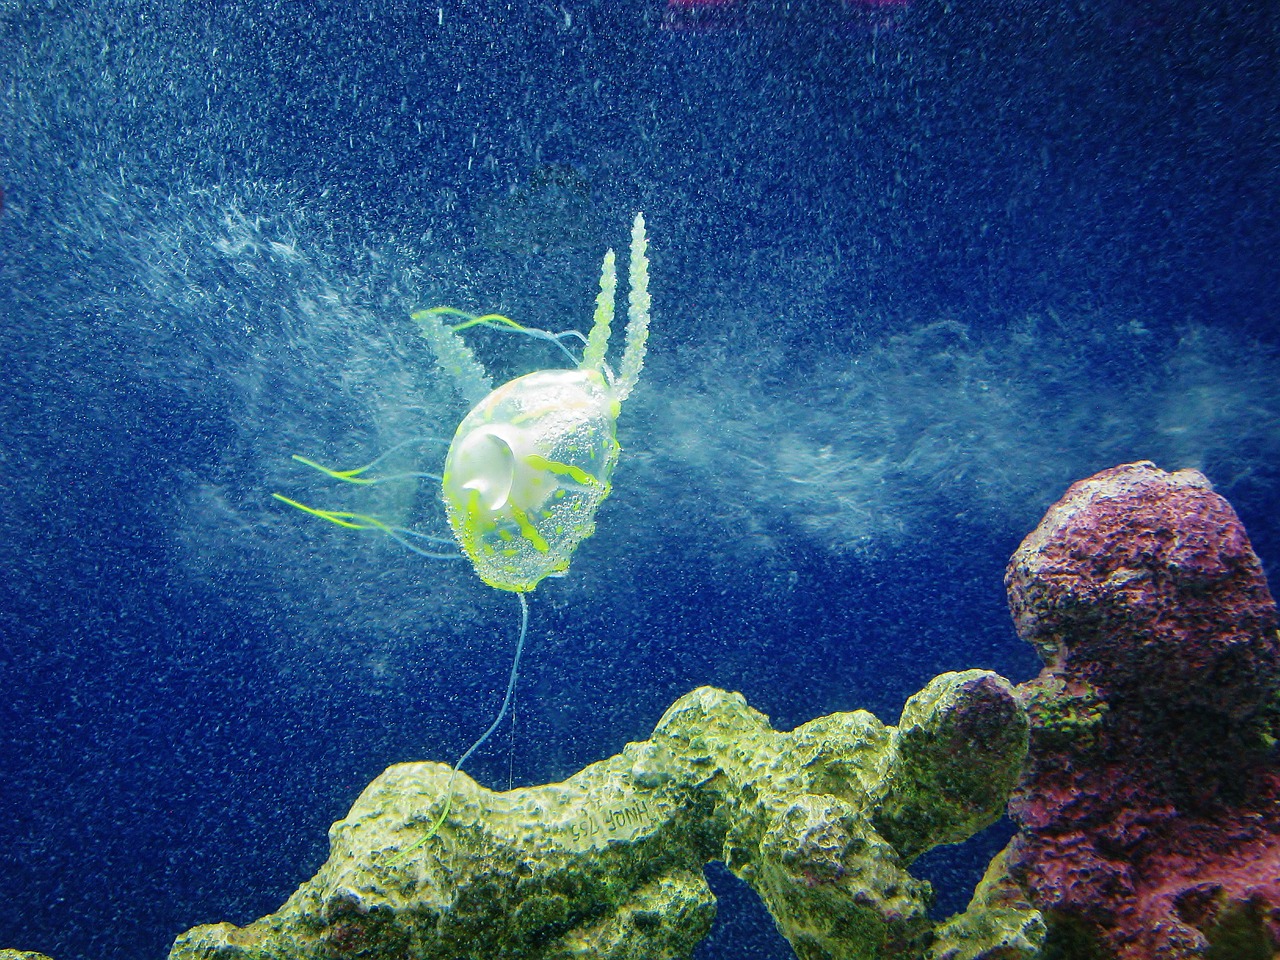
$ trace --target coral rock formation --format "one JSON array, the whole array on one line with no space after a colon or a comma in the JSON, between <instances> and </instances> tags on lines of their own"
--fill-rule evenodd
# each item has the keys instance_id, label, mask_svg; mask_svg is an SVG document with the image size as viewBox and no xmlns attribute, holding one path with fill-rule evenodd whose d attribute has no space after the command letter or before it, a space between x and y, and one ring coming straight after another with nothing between
<instances>
[{"instance_id":1,"label":"coral rock formation","mask_svg":"<svg viewBox=\"0 0 1280 960\"><path fill-rule=\"evenodd\" d=\"M1029 767L1009 806L1021 831L991 870L979 898L1040 909L1049 927L1047 955L1073 958L1266 960L1280 953L1280 773L1276 751L1280 657L1276 610L1257 558L1231 506L1194 470L1166 473L1145 462L1113 468L1072 486L1015 553L1006 576L1011 608L1020 636L1035 645L1046 665L1038 678L1018 689L1033 722Z\"/></svg>"},{"instance_id":2,"label":"coral rock formation","mask_svg":"<svg viewBox=\"0 0 1280 960\"><path fill-rule=\"evenodd\" d=\"M707 862L720 859L757 891L800 958L920 958L934 942L929 885L906 870L915 856L938 844L960 841L997 819L1020 769L1027 746L1027 719L1008 682L986 671L939 676L907 703L899 727L887 727L866 711L823 716L789 733L776 732L740 695L703 687L677 700L649 738L581 771L563 783L494 793L459 773L449 816L428 843L415 845L439 814L450 769L434 763L400 764L378 776L330 833L331 858L278 912L243 928L222 924L196 928L177 939L170 960L257 960L354 956L381 957L677 958L687 956L712 923L715 902L701 872ZM1000 913L969 917L998 944L1019 943L1022 951L962 956L1032 957L1039 933L1017 914L1013 933L1002 931Z\"/></svg>"}]
</instances>

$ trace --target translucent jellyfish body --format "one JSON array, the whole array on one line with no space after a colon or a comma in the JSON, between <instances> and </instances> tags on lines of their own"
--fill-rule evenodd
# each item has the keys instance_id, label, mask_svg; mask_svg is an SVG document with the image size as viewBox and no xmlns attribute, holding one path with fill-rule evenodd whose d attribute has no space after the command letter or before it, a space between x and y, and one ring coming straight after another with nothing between
<instances>
[{"instance_id":1,"label":"translucent jellyfish body","mask_svg":"<svg viewBox=\"0 0 1280 960\"><path fill-rule=\"evenodd\" d=\"M483 581L498 589L527 594L544 578L566 572L577 546L594 532L596 511L610 492L610 478L620 452L615 426L622 404L637 382L646 351L649 317L647 245L642 214L636 217L631 236L626 347L616 376L605 360L614 312L617 281L614 252L606 253L593 324L577 369L536 371L489 390L487 375L458 335L462 329L481 324L553 340L563 348L562 336L524 328L502 316L468 317L466 322L449 327L442 318L457 311L424 311L414 314L444 371L452 377L459 391L476 403L456 431L446 459L441 488L450 527L457 542Z\"/></svg>"},{"instance_id":2,"label":"translucent jellyfish body","mask_svg":"<svg viewBox=\"0 0 1280 960\"><path fill-rule=\"evenodd\" d=\"M525 594L547 577L565 572L578 545L595 531L595 513L610 491L610 479L620 451L615 426L622 404L637 383L645 358L649 320L647 241L643 216L637 213L631 232L626 343L616 375L606 359L615 307L617 280L613 250L605 255L592 328L588 336L572 331L557 334L525 327L497 313L477 317L451 308L435 307L412 314L439 367L472 407L455 432L441 477L415 471L386 476L371 475L382 458L352 470L334 470L298 455L294 459L332 478L358 485L431 478L441 481L441 494L452 535L483 581L498 589ZM539 370L493 388L491 379L460 334L477 325L551 341L578 364L574 369ZM281 502L345 528L382 532L424 556L439 557L439 538L362 512L321 509L275 493ZM584 343L581 361L574 357L563 341L575 337Z\"/></svg>"},{"instance_id":3,"label":"translucent jellyfish body","mask_svg":"<svg viewBox=\"0 0 1280 960\"><path fill-rule=\"evenodd\" d=\"M595 531L595 513L610 491L610 478L620 452L614 427L619 405L605 379L597 370L543 370L512 380L493 391L467 415L458 428L445 463L441 492L452 532L482 580L495 588L516 592L529 592L545 577L565 572L578 545Z\"/></svg>"},{"instance_id":4,"label":"translucent jellyfish body","mask_svg":"<svg viewBox=\"0 0 1280 960\"><path fill-rule=\"evenodd\" d=\"M614 251L605 254L592 329L586 337L572 331L558 334L527 328L499 315L472 316L450 308L431 308L412 315L435 355L439 368L473 406L455 431L440 479L442 498L453 537L484 583L519 596L521 617L514 656L502 705L490 726L459 758L445 788L441 809L428 830L389 859L391 865L402 861L436 834L451 810L453 778L473 753L491 737L509 711L527 633L529 613L527 596L543 579L566 572L577 547L594 532L596 511L610 493L612 473L620 454L615 425L623 403L637 383L645 358L649 320L647 241L643 216L637 213L631 232L626 343L616 375L606 361L617 287ZM489 376L459 334L474 326L485 326L551 341L572 358L563 340L576 336L584 342L582 358L573 369L539 370L493 388ZM319 509L275 493L277 500L345 528L380 531L424 556L439 556L415 544L439 539L360 512ZM333 470L300 456L294 458L332 478L357 485L435 477L415 471L387 477L366 476L383 459L352 470Z\"/></svg>"}]
</instances>

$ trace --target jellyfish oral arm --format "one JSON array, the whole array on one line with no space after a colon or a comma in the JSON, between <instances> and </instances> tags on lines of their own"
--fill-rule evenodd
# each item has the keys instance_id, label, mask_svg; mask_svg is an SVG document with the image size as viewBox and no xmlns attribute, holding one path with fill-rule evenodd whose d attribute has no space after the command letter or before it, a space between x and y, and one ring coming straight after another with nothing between
<instances>
[{"instance_id":1,"label":"jellyfish oral arm","mask_svg":"<svg viewBox=\"0 0 1280 960\"><path fill-rule=\"evenodd\" d=\"M616 290L617 284L614 250L610 249L606 253L603 261L599 292L597 296L593 323L579 368L586 370L597 370L607 374L605 361L615 309Z\"/></svg>"},{"instance_id":2,"label":"jellyfish oral arm","mask_svg":"<svg viewBox=\"0 0 1280 960\"><path fill-rule=\"evenodd\" d=\"M648 290L647 240L643 215L638 213L633 224L629 263L628 316L625 349L617 381L614 386L616 400L620 403L628 397L638 381L646 353L649 325L651 300Z\"/></svg>"},{"instance_id":3,"label":"jellyfish oral arm","mask_svg":"<svg viewBox=\"0 0 1280 960\"><path fill-rule=\"evenodd\" d=\"M411 317L417 324L422 335L435 355L438 367L450 377L457 392L471 404L479 403L493 388L493 382L462 337L442 318L452 312L452 308L432 308L412 313Z\"/></svg>"}]
</instances>

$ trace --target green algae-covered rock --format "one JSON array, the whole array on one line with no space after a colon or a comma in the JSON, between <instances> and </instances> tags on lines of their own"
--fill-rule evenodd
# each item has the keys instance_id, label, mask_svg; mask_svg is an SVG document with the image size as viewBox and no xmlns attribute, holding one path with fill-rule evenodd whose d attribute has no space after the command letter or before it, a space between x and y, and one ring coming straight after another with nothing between
<instances>
[{"instance_id":1,"label":"green algae-covered rock","mask_svg":"<svg viewBox=\"0 0 1280 960\"><path fill-rule=\"evenodd\" d=\"M1018 777L1029 744L1029 723L1006 680L980 669L939 676L908 700L894 734L886 781L888 793L875 818L878 829L910 860L938 844L961 842L995 820ZM982 762L972 762L980 754Z\"/></svg>"},{"instance_id":2,"label":"green algae-covered rock","mask_svg":"<svg viewBox=\"0 0 1280 960\"><path fill-rule=\"evenodd\" d=\"M941 676L910 701L896 730L863 711L821 717L789 733L778 732L739 695L703 687L679 699L664 715L650 738L559 783L496 793L457 773L449 812L435 836L419 843L442 812L451 770L437 763L393 765L365 789L346 818L330 828L330 859L278 912L243 928L222 924L195 928L177 939L169 960L284 960L354 956L373 958L686 958L713 923L715 901L701 873L708 861L721 860L761 896L781 931L802 959L923 957L935 937L927 913L932 889L907 871L909 861L934 845L962 840L999 817L1026 750L1026 720L1006 680L981 670Z\"/></svg>"},{"instance_id":3,"label":"green algae-covered rock","mask_svg":"<svg viewBox=\"0 0 1280 960\"><path fill-rule=\"evenodd\" d=\"M966 910L938 926L927 960L1041 960L1047 936L1047 925L1041 913L1028 902L1026 895L1007 875L1007 848L991 860Z\"/></svg>"}]
</instances>

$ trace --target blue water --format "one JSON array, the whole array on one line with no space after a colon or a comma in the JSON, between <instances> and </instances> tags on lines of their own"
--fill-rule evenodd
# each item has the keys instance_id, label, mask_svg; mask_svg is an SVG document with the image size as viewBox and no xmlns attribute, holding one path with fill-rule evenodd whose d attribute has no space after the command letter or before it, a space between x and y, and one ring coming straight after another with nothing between
<instances>
[{"instance_id":1,"label":"blue water","mask_svg":"<svg viewBox=\"0 0 1280 960\"><path fill-rule=\"evenodd\" d=\"M623 247L634 210L650 223L654 320L644 378L618 425L624 453L596 535L579 550L570 574L536 591L514 722L470 761L470 773L493 787L555 780L646 735L671 700L701 683L739 690L784 729L831 710L865 708L892 722L909 695L940 671L983 666L1024 681L1038 665L1010 628L1000 579L1007 556L1071 480L1130 459L1201 468L1236 505L1271 571L1280 563L1280 284L1280 92L1274 3L913 3L890 24L867 21L849 3L742 1L734 30L663 29L663 0L582 3L0 2L0 477L0 651L0 946L42 950L59 960L159 959L176 934L199 922L247 922L274 909L325 860L327 828L387 764L410 759L454 760L487 724L500 701L519 615L514 598L486 589L463 562L433 562L282 508L272 491L441 529L440 508L429 486L337 491L289 455L354 467L409 437L449 437L461 414L407 316L432 303L504 312L536 327L587 326L603 248ZM713 868L721 916L697 957L778 958L789 952L750 893ZM938 887L940 915L960 908L1007 826L920 863ZM476 351L501 378L556 362L537 344L478 333Z\"/></svg>"}]
</instances>

